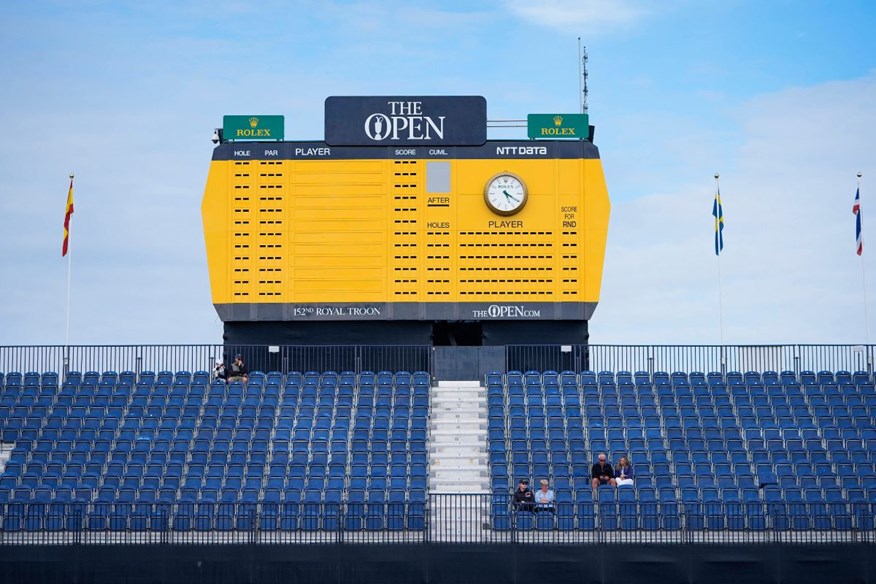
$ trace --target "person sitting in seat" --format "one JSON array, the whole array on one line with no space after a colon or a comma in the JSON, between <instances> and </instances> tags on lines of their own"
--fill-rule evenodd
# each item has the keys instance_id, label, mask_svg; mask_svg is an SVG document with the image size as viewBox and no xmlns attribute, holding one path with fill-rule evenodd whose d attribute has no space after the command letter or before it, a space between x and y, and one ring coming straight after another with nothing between
<instances>
[{"instance_id":1,"label":"person sitting in seat","mask_svg":"<svg viewBox=\"0 0 876 584\"><path fill-rule=\"evenodd\" d=\"M620 459L618 464L614 470L616 479L617 486L622 486L626 485L633 486L633 482L634 472L628 457L622 456Z\"/></svg>"},{"instance_id":2,"label":"person sitting in seat","mask_svg":"<svg viewBox=\"0 0 876 584\"><path fill-rule=\"evenodd\" d=\"M595 491L600 485L608 484L612 486L617 486L613 468L611 464L607 462L605 453L600 453L598 457L598 462L593 465L591 473L592 479L592 486Z\"/></svg>"},{"instance_id":3,"label":"person sitting in seat","mask_svg":"<svg viewBox=\"0 0 876 584\"><path fill-rule=\"evenodd\" d=\"M532 490L529 487L529 480L525 478L521 478L516 491L515 489L513 500L513 506L516 511L533 511L534 507L534 499Z\"/></svg>"},{"instance_id":4,"label":"person sitting in seat","mask_svg":"<svg viewBox=\"0 0 876 584\"><path fill-rule=\"evenodd\" d=\"M237 354L234 360L230 366L226 371L228 382L240 381L246 383L248 373L241 354Z\"/></svg>"},{"instance_id":5,"label":"person sitting in seat","mask_svg":"<svg viewBox=\"0 0 876 584\"><path fill-rule=\"evenodd\" d=\"M535 494L536 512L554 512L554 491L549 488L549 484L547 480L543 479L540 482L540 488Z\"/></svg>"},{"instance_id":6,"label":"person sitting in seat","mask_svg":"<svg viewBox=\"0 0 876 584\"><path fill-rule=\"evenodd\" d=\"M216 361L215 367L214 369L213 376L215 380L219 380L225 382L226 380L226 369L224 363L221 361Z\"/></svg>"}]
</instances>

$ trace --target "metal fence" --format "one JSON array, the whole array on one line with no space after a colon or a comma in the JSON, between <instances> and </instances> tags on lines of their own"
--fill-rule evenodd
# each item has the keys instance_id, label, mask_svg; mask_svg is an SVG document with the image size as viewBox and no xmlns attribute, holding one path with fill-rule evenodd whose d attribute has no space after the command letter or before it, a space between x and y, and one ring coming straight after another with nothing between
<instances>
[{"instance_id":1,"label":"metal fence","mask_svg":"<svg viewBox=\"0 0 876 584\"><path fill-rule=\"evenodd\" d=\"M68 543L94 544L219 543L286 544L386 543L573 544L622 543L712 543L733 544L772 543L876 543L872 503L824 503L754 502L750 503L600 502L558 503L548 509L514 509L509 496L433 494L424 502L374 503L333 502L239 503L3 503L0 545Z\"/></svg>"},{"instance_id":2,"label":"metal fence","mask_svg":"<svg viewBox=\"0 0 876 584\"><path fill-rule=\"evenodd\" d=\"M143 371L211 371L216 360L231 361L236 354L242 354L250 370L290 372L295 371L400 371L434 371L432 347L427 346L338 345L334 346L240 345L203 344L191 345L0 346L0 372L132 371L138 374ZM642 371L652 374L656 371L693 371L726 373L730 371L791 371L797 374L803 371L865 371L872 375L876 358L876 345L509 345L505 347L505 370Z\"/></svg>"},{"instance_id":3,"label":"metal fence","mask_svg":"<svg viewBox=\"0 0 876 584\"><path fill-rule=\"evenodd\" d=\"M631 371L642 371L652 374L656 371L683 371L720 372L725 374L729 371L791 371L798 374L802 371L866 371L872 375L876 350L875 345L814 345L793 344L789 345L510 345L506 347L506 370Z\"/></svg>"},{"instance_id":4,"label":"metal fence","mask_svg":"<svg viewBox=\"0 0 876 584\"><path fill-rule=\"evenodd\" d=\"M295 371L351 371L355 372L388 370L431 371L431 346L342 346L230 345L204 344L195 345L0 346L0 372L41 372L52 371L65 374L70 371L117 371L131 371L138 374L144 371L212 371L215 361L221 360L229 364L236 354L242 354L249 370L290 372Z\"/></svg>"}]
</instances>

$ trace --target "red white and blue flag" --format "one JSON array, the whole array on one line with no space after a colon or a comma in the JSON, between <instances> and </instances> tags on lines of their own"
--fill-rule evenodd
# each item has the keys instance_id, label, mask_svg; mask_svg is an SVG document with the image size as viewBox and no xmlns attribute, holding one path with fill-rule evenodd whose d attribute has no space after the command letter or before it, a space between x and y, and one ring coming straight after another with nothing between
<instances>
[{"instance_id":1,"label":"red white and blue flag","mask_svg":"<svg viewBox=\"0 0 876 584\"><path fill-rule=\"evenodd\" d=\"M858 256L862 255L863 248L862 231L862 218L859 189L857 189L852 211L856 216L856 252Z\"/></svg>"}]
</instances>

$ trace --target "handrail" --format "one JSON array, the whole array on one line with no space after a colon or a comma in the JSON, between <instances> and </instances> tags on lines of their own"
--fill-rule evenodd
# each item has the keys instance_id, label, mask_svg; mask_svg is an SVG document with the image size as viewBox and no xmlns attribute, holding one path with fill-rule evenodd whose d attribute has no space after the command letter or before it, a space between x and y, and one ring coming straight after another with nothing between
<instances>
[{"instance_id":1,"label":"handrail","mask_svg":"<svg viewBox=\"0 0 876 584\"><path fill-rule=\"evenodd\" d=\"M169 345L136 344L132 345L64 345L0 346L0 372L134 371L210 371L215 361L221 359L228 361L237 353L243 354L250 369L267 371L348 370L353 372L387 370L432 371L432 348L428 346L356 345L322 346L189 344ZM872 376L876 359L876 345L826 344L727 345L506 345L505 370L642 371L652 374L658 371L715 371L725 374L732 371L789 371L799 374L804 371L865 371Z\"/></svg>"},{"instance_id":2,"label":"handrail","mask_svg":"<svg viewBox=\"0 0 876 584\"><path fill-rule=\"evenodd\" d=\"M105 503L13 502L1 504L0 546L54 543L131 544L170 543L250 543L293 544L334 543L510 543L555 544L634 543L826 543L833 542L876 543L875 504L867 502L683 502L589 501L556 503L550 510L515 510L508 495L455 494L430 494L424 502L305 502L213 503Z\"/></svg>"},{"instance_id":3,"label":"handrail","mask_svg":"<svg viewBox=\"0 0 876 584\"><path fill-rule=\"evenodd\" d=\"M876 357L876 345L819 345L797 344L764 345L507 345L506 350L506 370L631 371L642 371L652 375L656 372L691 371L727 373L733 371L790 371L798 375L804 371L865 371L872 376Z\"/></svg>"},{"instance_id":4,"label":"handrail","mask_svg":"<svg viewBox=\"0 0 876 584\"><path fill-rule=\"evenodd\" d=\"M229 364L236 354L241 354L250 370L290 372L314 370L321 371L329 370L354 372L388 370L431 371L431 346L369 345L342 345L330 346L198 344L182 345L141 345L74 345L0 346L0 373L17 372L43 372L50 371L65 374L71 371L117 371L130 371L139 374L144 371L212 371L216 360L222 360Z\"/></svg>"}]
</instances>

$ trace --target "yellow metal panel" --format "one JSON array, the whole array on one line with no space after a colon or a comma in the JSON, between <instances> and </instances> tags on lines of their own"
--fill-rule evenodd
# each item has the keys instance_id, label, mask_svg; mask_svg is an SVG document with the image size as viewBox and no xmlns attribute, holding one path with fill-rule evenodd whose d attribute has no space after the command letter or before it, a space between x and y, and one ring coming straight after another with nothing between
<instances>
[{"instance_id":1,"label":"yellow metal panel","mask_svg":"<svg viewBox=\"0 0 876 584\"><path fill-rule=\"evenodd\" d=\"M229 250L228 223L228 210L231 203L228 188L228 167L233 163L223 161L211 163L202 204L202 218L209 275L211 280L211 294L214 303L230 302L231 295L230 274L231 263L228 258L234 254Z\"/></svg>"},{"instance_id":2,"label":"yellow metal panel","mask_svg":"<svg viewBox=\"0 0 876 584\"><path fill-rule=\"evenodd\" d=\"M352 258L348 256L323 254L324 255L313 255L293 254L290 259L294 267L303 268L323 267L337 269L341 269L361 267L384 267L386 262L386 257L384 253L379 253L371 256L363 255Z\"/></svg>"},{"instance_id":3,"label":"yellow metal panel","mask_svg":"<svg viewBox=\"0 0 876 584\"><path fill-rule=\"evenodd\" d=\"M359 244L365 242L383 243L386 235L384 232L359 232L337 230L329 231L298 232L295 238L296 244L311 244L340 245Z\"/></svg>"},{"instance_id":4,"label":"yellow metal panel","mask_svg":"<svg viewBox=\"0 0 876 584\"><path fill-rule=\"evenodd\" d=\"M599 298L610 206L600 160L571 159L450 159L451 192L426 194L425 160L336 160L212 161L202 209L213 302L462 302L481 301L596 302ZM528 203L518 214L503 218L491 212L484 203L484 188L489 178L507 170L519 176L528 186Z\"/></svg>"}]
</instances>

